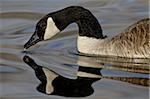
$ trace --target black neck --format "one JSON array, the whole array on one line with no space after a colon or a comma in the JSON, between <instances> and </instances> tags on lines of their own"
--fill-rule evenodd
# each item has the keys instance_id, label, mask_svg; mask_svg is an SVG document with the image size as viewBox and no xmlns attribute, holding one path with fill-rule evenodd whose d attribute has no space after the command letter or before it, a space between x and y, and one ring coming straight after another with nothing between
<instances>
[{"instance_id":1,"label":"black neck","mask_svg":"<svg viewBox=\"0 0 150 99\"><path fill-rule=\"evenodd\" d=\"M105 38L102 33L102 30L100 25L98 21L92 13L88 10L82 7L76 6L70 6L72 7L68 7L64 9L60 10L56 12L51 13L46 16L51 17L52 17L55 22L56 26L61 30L63 30L70 24L74 22L76 22L78 24L79 30L79 35L82 36L92 37L97 38L101 38L101 39Z\"/></svg>"}]
</instances>

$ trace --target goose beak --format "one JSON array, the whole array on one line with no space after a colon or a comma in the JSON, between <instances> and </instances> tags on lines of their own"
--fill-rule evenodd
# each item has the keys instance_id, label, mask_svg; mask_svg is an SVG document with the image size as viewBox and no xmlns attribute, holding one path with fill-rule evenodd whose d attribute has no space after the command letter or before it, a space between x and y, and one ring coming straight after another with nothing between
<instances>
[{"instance_id":1,"label":"goose beak","mask_svg":"<svg viewBox=\"0 0 150 99\"><path fill-rule=\"evenodd\" d=\"M42 40L38 37L38 36L36 32L31 36L31 37L28 42L24 45L24 50L29 48L30 47L34 45L40 41Z\"/></svg>"},{"instance_id":2,"label":"goose beak","mask_svg":"<svg viewBox=\"0 0 150 99\"><path fill-rule=\"evenodd\" d=\"M35 61L33 59L26 55L23 57L23 61L27 64L33 69L35 70L40 67L35 63Z\"/></svg>"},{"instance_id":3,"label":"goose beak","mask_svg":"<svg viewBox=\"0 0 150 99\"><path fill-rule=\"evenodd\" d=\"M23 58L23 61L28 64L30 65L30 63L34 63L34 60L29 57L30 56L25 55Z\"/></svg>"}]
</instances>

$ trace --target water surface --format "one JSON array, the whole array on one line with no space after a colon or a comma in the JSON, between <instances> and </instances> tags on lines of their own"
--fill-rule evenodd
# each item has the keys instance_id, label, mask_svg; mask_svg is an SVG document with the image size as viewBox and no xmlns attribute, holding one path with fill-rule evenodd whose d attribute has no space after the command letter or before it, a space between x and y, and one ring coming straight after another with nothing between
<instances>
[{"instance_id":1,"label":"water surface","mask_svg":"<svg viewBox=\"0 0 150 99\"><path fill-rule=\"evenodd\" d=\"M1 77L0 88L1 92L0 93L1 98L8 99L57 99L66 98L62 95L47 95L36 90L36 87L41 83L37 78L33 69L22 60L26 53L22 53L24 45L30 37L34 31L36 23L40 18L46 14L63 8L72 5L76 5L83 6L88 9L96 16L100 23L103 29L104 35L113 36L118 34L122 31L128 26L141 19L148 17L148 0L85 0L44 0L46 1L40 0L0 0L1 15L0 16L0 70ZM89 84L94 91L91 93L80 97L88 99L149 99L149 65L150 67L149 59L126 59L114 57L91 57L79 55L76 49L76 40L78 29L76 24L72 24L63 31L52 39L46 42L42 42L31 48L27 54L30 57L39 65L47 68L63 78L69 85L73 82L79 86L77 81L80 68L84 67L84 69L80 69L90 72L89 67L95 69L91 72L98 75L89 80L93 82ZM86 80L88 78L83 78L80 83ZM75 96L68 94L70 98Z\"/></svg>"}]
</instances>

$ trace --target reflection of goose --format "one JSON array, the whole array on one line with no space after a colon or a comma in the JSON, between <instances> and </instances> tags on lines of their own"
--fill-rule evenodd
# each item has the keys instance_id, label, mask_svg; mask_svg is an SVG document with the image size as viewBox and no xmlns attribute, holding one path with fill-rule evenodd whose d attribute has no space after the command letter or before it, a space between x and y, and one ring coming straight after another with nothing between
<instances>
[{"instance_id":1,"label":"reflection of goose","mask_svg":"<svg viewBox=\"0 0 150 99\"><path fill-rule=\"evenodd\" d=\"M101 70L115 71L118 75L116 76L105 76L102 74L101 73L101 78L104 78L114 80L125 82L131 83L132 84L145 86L149 86L150 82L149 84L149 78L145 78L144 76L144 78L140 76L136 77L136 76L137 75L141 74L142 75L147 75L148 77L149 73L149 64L147 64L150 62L146 59L144 59L148 61L148 63L147 62L145 66L144 63L140 64L141 63L139 62L144 62L143 59L138 59L137 61L140 63L137 63L136 65L136 61L134 64L133 60L128 58L127 59L125 58L120 58L114 59L114 57L112 62L112 58L95 57L92 57L80 56L78 59L77 63L81 69L81 66L83 69L83 67L87 69L91 68L96 69L92 71L96 72L98 72L96 71L103 69ZM127 75L122 75L122 73L120 73L118 74L117 71L119 72L123 72L125 73L126 71ZM135 75L135 76L132 76L131 75L133 73L138 73L133 75ZM132 63L128 63L132 61L133 63L131 64ZM124 60L125 62L121 61Z\"/></svg>"},{"instance_id":2,"label":"reflection of goose","mask_svg":"<svg viewBox=\"0 0 150 99\"><path fill-rule=\"evenodd\" d=\"M23 60L24 60L25 64L26 63L31 67L32 67L35 72L36 76L41 82L41 83L37 88L37 90L43 93L51 95L57 95L69 97L83 97L91 95L94 91L92 87L92 84L97 81L101 79L102 78L110 79L115 80L126 82L130 83L144 86L148 86L149 84L149 79L147 78L129 77L116 77L102 76L101 73L101 69L100 67L96 67L82 66L86 64L80 64L77 74L77 79L70 79L57 74L57 73L47 68L37 65L33 59L32 59L28 56L24 56Z\"/></svg>"},{"instance_id":3,"label":"reflection of goose","mask_svg":"<svg viewBox=\"0 0 150 99\"><path fill-rule=\"evenodd\" d=\"M92 13L88 10L82 7L76 6L72 6L49 14L42 18L37 24L35 32L30 39L25 45L24 48L28 48L33 45L40 41L46 40L49 39L55 35L59 32L63 30L70 24L74 22L78 23L79 30L79 34L77 40L77 45L78 51L85 54L89 54L114 56L126 57L133 58L150 58L150 41L149 22L149 18L141 20L127 28L127 29L120 34L112 38L108 38L105 36L103 36L101 27L97 20Z\"/></svg>"},{"instance_id":4,"label":"reflection of goose","mask_svg":"<svg viewBox=\"0 0 150 99\"><path fill-rule=\"evenodd\" d=\"M114 58L110 57L93 57L81 56L82 55L78 56L77 64L80 66L88 67L99 68L110 70L116 70L124 72L138 73L143 74L149 74L149 69L150 71L149 65L150 67L150 63L149 59L134 59L128 58L112 57Z\"/></svg>"},{"instance_id":5,"label":"reflection of goose","mask_svg":"<svg viewBox=\"0 0 150 99\"><path fill-rule=\"evenodd\" d=\"M62 76L59 75L53 71L48 69L48 68L43 67L36 64L30 57L26 56L23 59L25 63L26 63L34 69L36 76L41 82L41 83L37 88L37 90L41 92L46 94L57 95L69 97L83 97L91 95L94 91L91 85L96 81L100 79L100 72L95 73L95 74L91 71L93 71L92 69L88 69L89 73L90 72L94 74L92 74L87 75L88 73L83 74L84 68L80 68L80 73L79 71L77 79L72 79L66 78Z\"/></svg>"}]
</instances>

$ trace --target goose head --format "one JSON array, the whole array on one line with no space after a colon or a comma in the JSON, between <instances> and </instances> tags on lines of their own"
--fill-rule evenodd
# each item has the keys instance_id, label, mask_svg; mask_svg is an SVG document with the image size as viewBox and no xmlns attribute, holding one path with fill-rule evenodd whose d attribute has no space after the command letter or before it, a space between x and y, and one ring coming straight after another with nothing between
<instances>
[{"instance_id":1,"label":"goose head","mask_svg":"<svg viewBox=\"0 0 150 99\"><path fill-rule=\"evenodd\" d=\"M50 13L45 16L37 23L36 28L34 33L29 40L24 46L25 49L27 49L32 46L41 41L43 41L47 40L51 38L58 33L63 30L70 24L74 22L77 23L77 24L79 28L79 36L83 36L90 37L98 39L102 39L106 37L107 36L103 36L101 27L94 15L88 10L82 7L76 6L71 6L69 7L68 7L58 11Z\"/></svg>"},{"instance_id":2,"label":"goose head","mask_svg":"<svg viewBox=\"0 0 150 99\"><path fill-rule=\"evenodd\" d=\"M52 18L53 17L45 17L43 18L37 23L36 28L34 33L29 40L24 46L25 49L26 47L26 49L32 46L41 41L43 41L49 39L59 32L60 32L60 31L55 24L55 23Z\"/></svg>"}]
</instances>

